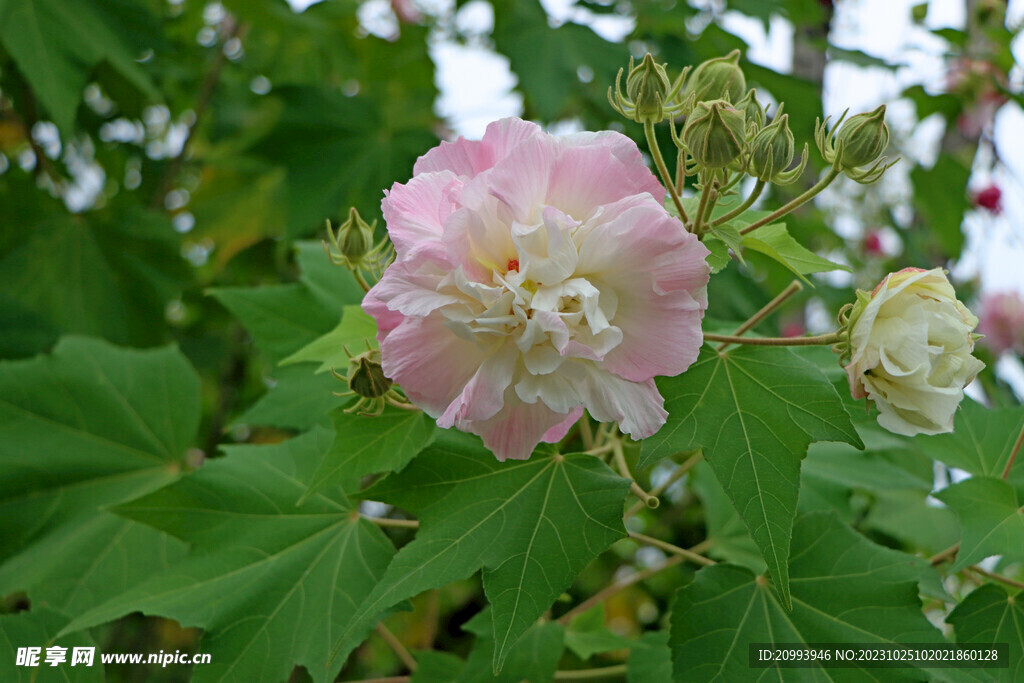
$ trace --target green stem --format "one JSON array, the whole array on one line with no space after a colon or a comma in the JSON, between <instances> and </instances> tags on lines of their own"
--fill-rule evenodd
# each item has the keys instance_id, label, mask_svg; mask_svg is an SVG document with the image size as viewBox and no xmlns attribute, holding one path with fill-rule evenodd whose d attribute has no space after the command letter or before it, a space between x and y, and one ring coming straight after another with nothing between
<instances>
[{"instance_id":1,"label":"green stem","mask_svg":"<svg viewBox=\"0 0 1024 683\"><path fill-rule=\"evenodd\" d=\"M702 459L703 455L703 451L699 449L692 455L681 465L661 484L650 491L650 495L658 497L680 479ZM639 501L628 509L624 515L624 519L628 519L638 513L647 506L645 501Z\"/></svg>"},{"instance_id":2,"label":"green stem","mask_svg":"<svg viewBox=\"0 0 1024 683\"><path fill-rule=\"evenodd\" d=\"M841 338L839 331L828 334L810 337L793 337L771 338L745 337L728 335L704 334L705 341L720 342L724 344L738 344L772 346L798 346L821 345L831 345L839 342Z\"/></svg>"},{"instance_id":3,"label":"green stem","mask_svg":"<svg viewBox=\"0 0 1024 683\"><path fill-rule=\"evenodd\" d=\"M754 327L771 314L790 298L802 290L803 286L799 281L793 280L787 288L752 316L733 332L733 336L739 337ZM717 351L721 352L728 346L728 342L723 342L717 347Z\"/></svg>"},{"instance_id":4,"label":"green stem","mask_svg":"<svg viewBox=\"0 0 1024 683\"><path fill-rule=\"evenodd\" d=\"M662 181L672 198L680 217L684 224L689 224L689 218L684 208L678 192L665 163L657 142L653 123L649 121L644 123L644 129L647 142L654 162L661 176Z\"/></svg>"},{"instance_id":5,"label":"green stem","mask_svg":"<svg viewBox=\"0 0 1024 683\"><path fill-rule=\"evenodd\" d=\"M367 292L371 289L371 285L367 281L358 268L352 268L351 270L357 282L364 291Z\"/></svg>"},{"instance_id":6,"label":"green stem","mask_svg":"<svg viewBox=\"0 0 1024 683\"><path fill-rule=\"evenodd\" d=\"M625 460L621 439L617 438L613 438L611 444L614 460L622 476L630 481L631 492L645 505L650 508L656 508L660 505L660 500L645 491L637 484L632 475Z\"/></svg>"},{"instance_id":7,"label":"green stem","mask_svg":"<svg viewBox=\"0 0 1024 683\"><path fill-rule=\"evenodd\" d=\"M709 566L717 564L716 561L694 552L655 538L636 532L628 532L629 537L640 542L660 548L670 553L681 556L685 559L697 564L704 566Z\"/></svg>"},{"instance_id":8,"label":"green stem","mask_svg":"<svg viewBox=\"0 0 1024 683\"><path fill-rule=\"evenodd\" d=\"M756 229L772 222L798 208L821 192L840 175L840 171L833 167L829 171L818 183L782 207L761 219L745 227L739 231L741 235L746 234Z\"/></svg>"},{"instance_id":9,"label":"green stem","mask_svg":"<svg viewBox=\"0 0 1024 683\"><path fill-rule=\"evenodd\" d=\"M750 194L741 204L734 209L714 220L710 222L710 227L714 227L726 222L740 215L750 208L762 193L767 183L762 180L758 180L755 185Z\"/></svg>"},{"instance_id":10,"label":"green stem","mask_svg":"<svg viewBox=\"0 0 1024 683\"><path fill-rule=\"evenodd\" d=\"M693 226L691 232L700 236L703 232L704 216L709 207L709 203L713 207L714 203L711 198L715 191L715 182L705 176L703 180L701 195Z\"/></svg>"},{"instance_id":11,"label":"green stem","mask_svg":"<svg viewBox=\"0 0 1024 683\"><path fill-rule=\"evenodd\" d=\"M1003 480L1007 479L1017 456L1024 444L1024 429L1023 427L1014 445L1007 463L1001 476Z\"/></svg>"},{"instance_id":12,"label":"green stem","mask_svg":"<svg viewBox=\"0 0 1024 683\"><path fill-rule=\"evenodd\" d=\"M620 677L627 673L627 665L621 664L606 667L589 669L571 670L559 670L554 673L554 680L585 680L615 676Z\"/></svg>"},{"instance_id":13,"label":"green stem","mask_svg":"<svg viewBox=\"0 0 1024 683\"><path fill-rule=\"evenodd\" d=\"M684 149L679 149L677 153L676 184L676 191L679 196L682 196L685 188L686 172L686 167L685 163L686 153Z\"/></svg>"}]
</instances>

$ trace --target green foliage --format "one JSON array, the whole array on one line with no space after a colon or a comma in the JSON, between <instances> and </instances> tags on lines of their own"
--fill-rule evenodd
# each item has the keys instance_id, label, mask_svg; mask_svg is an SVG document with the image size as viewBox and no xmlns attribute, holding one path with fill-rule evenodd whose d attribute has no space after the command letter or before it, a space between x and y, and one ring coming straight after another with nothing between
<instances>
[{"instance_id":1,"label":"green foliage","mask_svg":"<svg viewBox=\"0 0 1024 683\"><path fill-rule=\"evenodd\" d=\"M1007 669L988 670L994 680L1004 683L1019 680L1024 671L1024 607L1021 603L1020 594L1011 597L1002 588L989 584L976 589L967 596L946 619L954 627L957 643L976 643L984 645L995 643L1008 643L1009 660Z\"/></svg>"},{"instance_id":2,"label":"green foliage","mask_svg":"<svg viewBox=\"0 0 1024 683\"><path fill-rule=\"evenodd\" d=\"M68 337L56 347L52 356L0 364L0 539L0 595L24 590L30 598L70 617L118 595L135 583L182 557L184 545L151 529L109 513L107 508L173 482L178 477L199 422L198 379L183 357L173 348L139 351L118 349L102 341Z\"/></svg>"},{"instance_id":3,"label":"green foliage","mask_svg":"<svg viewBox=\"0 0 1024 683\"><path fill-rule=\"evenodd\" d=\"M628 484L599 462L585 455L537 457L525 462L497 463L474 439L458 434L444 435L408 466L362 493L365 497L390 503L417 515L422 527L414 541L401 549L374 590L365 598L335 647L334 655L347 656L368 626L391 606L420 592L468 576L483 567L483 585L493 610L493 666L498 671L513 645L561 593L585 565L623 535L621 511Z\"/></svg>"},{"instance_id":4,"label":"green foliage","mask_svg":"<svg viewBox=\"0 0 1024 683\"><path fill-rule=\"evenodd\" d=\"M703 446L705 457L746 524L766 562L784 604L789 605L788 563L791 531L799 490L800 464L810 443L825 440L841 441L863 447L836 393L814 366L787 349L747 347L721 353L705 346L689 371L675 378L659 380L658 385L666 399L669 420L659 432L647 440L639 464L641 469L674 452Z\"/></svg>"},{"instance_id":5,"label":"green foliage","mask_svg":"<svg viewBox=\"0 0 1024 683\"><path fill-rule=\"evenodd\" d=\"M932 571L925 560L877 546L825 513L801 517L794 526L791 564L792 608L782 605L763 580L744 568L724 564L701 570L693 583L679 590L673 611L670 640L676 681L733 680L750 676L746 647L737 643L943 642L941 633L923 616L916 588L921 574ZM785 680L819 680L821 672L814 669L789 669ZM901 669L888 670L886 680L917 680L919 676ZM827 673L837 680L857 680L856 670L832 669ZM862 669L860 677L872 672Z\"/></svg>"},{"instance_id":6,"label":"green foliage","mask_svg":"<svg viewBox=\"0 0 1024 683\"><path fill-rule=\"evenodd\" d=\"M331 681L411 675L413 683L622 678L639 682L751 678L745 645L754 641L943 641L934 625L945 617L958 643L1009 643L1009 669L886 670L884 679L1017 681L1024 675L1021 592L1024 533L1024 410L990 367L978 378L987 403L963 402L951 434L908 438L888 433L848 395L845 375L826 348L705 347L689 371L657 382L669 414L664 429L637 445L607 425L540 447L527 462L497 462L476 437L441 429L423 412L388 406L377 418L345 412L348 356L377 346L376 322L362 310L363 288L346 268L332 265L320 243L325 218L338 223L354 205L369 222L380 217L382 191L409 180L415 160L453 132L439 115L437 46L448 43L493 50L512 70L526 119L644 137L641 127L614 117L605 95L619 68L648 49L672 82L682 69L747 47L721 13L792 21L798 56L817 50L822 61L890 71L900 64L829 44L830 2L729 0L724 4L579 0L555 21L538 1L493 0L493 29L471 26L469 2L435 15L429 3L379 3L374 23L365 2L326 0L297 12L287 0L224 0L219 3L154 0L0 0L0 584L0 681ZM717 188L701 233L712 269L705 333L732 331L797 277L810 285L748 333L781 337L813 307L833 316L852 293L815 274L846 269L861 288L906 265L951 267L965 246L962 228L972 171L988 162L962 123L1002 98L1024 102L1010 74L1013 37L999 8L982 3L963 28L932 31L950 45L948 93L913 84L902 93L922 119L933 115L948 127L933 167L903 159L912 189L860 187L848 199L862 227L890 228L903 245L899 256L870 254L857 236L832 232L839 215L811 202L744 235L740 231L807 190L821 170L819 154L791 188L770 185L756 205L712 226L746 199L742 158L717 176L689 167L681 203L692 218L707 187ZM802 57L790 75L739 59L747 84L784 105L798 152L822 115L822 72ZM212 655L212 664L164 668L15 666L16 648L56 645L110 652L198 651ZM785 680L879 679L878 670L789 669ZM610 42L587 17L625 14L635 26L622 42ZM677 159L666 122L653 133L674 172ZM369 635L385 616L398 642Z\"/></svg>"},{"instance_id":7,"label":"green foliage","mask_svg":"<svg viewBox=\"0 0 1024 683\"><path fill-rule=\"evenodd\" d=\"M211 654L212 664L196 668L195 681L284 681L295 664L303 665L315 681L332 681L341 663L327 670L328 645L351 620L355 606L374 585L393 554L393 546L374 525L361 520L342 492L336 488L313 496L301 505L296 505L314 468L331 442L329 431L316 429L298 438L274 446L235 446L226 449L226 455L172 485L117 507L118 514L148 524L190 543L192 551L188 559L76 618L67 628L68 632L98 624L134 611L171 617L183 624L207 629L202 650Z\"/></svg>"}]
</instances>

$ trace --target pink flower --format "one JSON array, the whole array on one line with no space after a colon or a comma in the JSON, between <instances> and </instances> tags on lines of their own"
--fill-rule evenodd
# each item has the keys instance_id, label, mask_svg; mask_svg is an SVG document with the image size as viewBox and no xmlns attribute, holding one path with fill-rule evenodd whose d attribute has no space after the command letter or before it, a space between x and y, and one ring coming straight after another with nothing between
<instances>
[{"instance_id":1,"label":"pink flower","mask_svg":"<svg viewBox=\"0 0 1024 683\"><path fill-rule=\"evenodd\" d=\"M482 140L443 143L419 159L408 184L395 184L381 205L398 257L364 299L363 309L377 320L384 372L444 428L453 426L479 435L499 459L527 459L539 441L559 441L586 408L598 421L615 422L635 438L650 436L665 422L666 413L653 377L683 373L698 356L709 272L705 247L663 208L664 190L644 164L636 144L616 132L583 133L557 138L544 134L537 125L512 118L490 124Z\"/></svg>"},{"instance_id":2,"label":"pink flower","mask_svg":"<svg viewBox=\"0 0 1024 683\"><path fill-rule=\"evenodd\" d=\"M985 295L981 301L981 312L978 332L985 335L983 342L997 354L1012 350L1018 354L1024 355L1024 301L1018 293L1012 292Z\"/></svg>"}]
</instances>

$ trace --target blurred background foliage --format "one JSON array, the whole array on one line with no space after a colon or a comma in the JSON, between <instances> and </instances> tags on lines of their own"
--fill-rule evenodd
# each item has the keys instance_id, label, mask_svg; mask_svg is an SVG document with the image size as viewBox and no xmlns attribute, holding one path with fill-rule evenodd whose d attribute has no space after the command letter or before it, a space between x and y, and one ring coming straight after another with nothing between
<instances>
[{"instance_id":1,"label":"blurred background foliage","mask_svg":"<svg viewBox=\"0 0 1024 683\"><path fill-rule=\"evenodd\" d=\"M301 366L278 366L279 361L336 326L342 306L360 300L352 279L329 265L318 244L325 219L339 220L353 204L368 220L379 216L383 189L410 176L415 158L454 132L439 111L435 50L440 43L483 47L508 59L525 117L559 129L617 129L639 140L643 131L618 119L605 98L618 68L649 49L671 72L747 45L725 19L742 15L768 26L780 18L792 25L792 68L778 70L746 61L743 68L766 101L784 101L797 142L812 141L814 120L823 115L822 92L827 66L841 62L862 70L896 71L906 66L829 43L836 11L859 0L719 0L584 0L547 4L535 0L443 1L326 0L302 9L282 0L0 0L0 358L25 358L50 350L62 334L82 334L133 347L178 344L202 378L203 422L196 458L216 457L218 443L277 441L311 426L334 404L332 379ZM894 156L903 153L904 192L846 184L788 218L791 232L812 250L852 266L855 280L820 278L767 326L766 333L800 334L828 324L854 286L866 287L902 265L955 265L964 249L964 216L998 214L1001 190L968 190L972 177L988 177L1001 158L992 130L998 110L1024 104L1011 48L1019 27L1006 25L1006 5L998 0L947 0L964 6L962 26L931 31L945 45L947 74L942 82L910 82L898 96L912 121L894 127ZM725 557L752 553L725 500L699 471L689 487L669 489L675 505L643 519L651 534L687 547L714 535ZM410 647L431 646L465 656L473 638L460 627L484 605L479 583L469 580L417 598L413 610L387 622ZM744 319L791 281L790 273L752 254L746 266L729 268L712 281L710 318ZM692 571L678 566L609 600L604 619L617 633L636 636L663 617L670 594ZM163 620L131 617L99 630L102 652L200 649L199 633ZM623 561L641 568L661 561L626 540L587 569L574 588L583 597L601 589ZM347 679L398 672L402 665L384 643L373 637L341 673ZM909 542L884 523L886 512L863 503L865 492L842 515L891 545ZM981 382L994 404L1019 402L995 371L996 356L989 352ZM115 680L173 680L181 671L128 667L108 673ZM942 131L930 156L903 150L924 123ZM609 15L628 22L626 39L612 43L588 26ZM918 25L927 27L928 3L906 8ZM6 597L4 611L26 609L24 598ZM493 20L471 25L464 17L482 10ZM281 325L290 327L285 347L274 336ZM929 519L936 545L949 543ZM966 282L961 297L971 300L973 283ZM899 500L883 500L898 512Z\"/></svg>"}]
</instances>

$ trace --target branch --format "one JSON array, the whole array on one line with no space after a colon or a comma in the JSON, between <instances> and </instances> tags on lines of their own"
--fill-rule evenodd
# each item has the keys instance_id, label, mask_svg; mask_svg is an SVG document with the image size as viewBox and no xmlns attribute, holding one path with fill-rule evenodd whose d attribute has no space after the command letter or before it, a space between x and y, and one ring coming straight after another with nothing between
<instances>
[{"instance_id":1,"label":"branch","mask_svg":"<svg viewBox=\"0 0 1024 683\"><path fill-rule=\"evenodd\" d=\"M960 548L960 544L958 542L952 546L928 559L932 567L933 566L937 566L948 560L954 558Z\"/></svg>"},{"instance_id":2,"label":"branch","mask_svg":"<svg viewBox=\"0 0 1024 683\"><path fill-rule=\"evenodd\" d=\"M745 337L704 333L704 340L722 342L718 350L732 344L771 346L794 346L827 345L835 344L840 341L839 332L809 337L783 337L779 338L771 337L762 338L756 337Z\"/></svg>"},{"instance_id":3,"label":"branch","mask_svg":"<svg viewBox=\"0 0 1024 683\"><path fill-rule=\"evenodd\" d=\"M629 537L640 542L660 548L668 552L672 553L692 562L704 566L711 566L717 564L716 561L670 543L636 532L628 532Z\"/></svg>"},{"instance_id":4,"label":"branch","mask_svg":"<svg viewBox=\"0 0 1024 683\"><path fill-rule=\"evenodd\" d=\"M194 133L207 110L219 80L221 72L228 58L221 45L202 82L195 107L192 125L188 127L180 152L171 160L159 182L150 202L150 208L159 209L170 191L184 163ZM248 26L231 17L229 21L229 29L224 39L225 44L233 38L243 36Z\"/></svg>"},{"instance_id":5,"label":"branch","mask_svg":"<svg viewBox=\"0 0 1024 683\"><path fill-rule=\"evenodd\" d=\"M805 192L788 203L770 214L746 226L739 231L740 235L744 235L756 229L772 222L796 209L811 199L819 193L839 176L840 171L833 167L829 171L819 182Z\"/></svg>"},{"instance_id":6,"label":"branch","mask_svg":"<svg viewBox=\"0 0 1024 683\"><path fill-rule=\"evenodd\" d=\"M572 670L559 670L554 673L554 680L585 680L615 676L619 677L627 673L627 665L621 664L601 668Z\"/></svg>"},{"instance_id":7,"label":"branch","mask_svg":"<svg viewBox=\"0 0 1024 683\"><path fill-rule=\"evenodd\" d=\"M651 496L659 496L667 490L680 479L702 459L703 455L702 450L698 449L696 453L691 456L681 465L661 484L650 491ZM647 507L645 501L637 501L624 515L624 519L628 519L636 514L645 507Z\"/></svg>"},{"instance_id":8,"label":"branch","mask_svg":"<svg viewBox=\"0 0 1024 683\"><path fill-rule=\"evenodd\" d=\"M647 569L635 572L626 577L611 584L565 613L556 621L560 624L566 625L576 616L590 609L597 604L601 603L630 586L643 581L651 576L682 562L684 558L680 555L674 555L663 562Z\"/></svg>"},{"instance_id":9,"label":"branch","mask_svg":"<svg viewBox=\"0 0 1024 683\"><path fill-rule=\"evenodd\" d=\"M419 520L395 519L369 516L360 514L361 518L382 527L419 528Z\"/></svg>"},{"instance_id":10,"label":"branch","mask_svg":"<svg viewBox=\"0 0 1024 683\"><path fill-rule=\"evenodd\" d=\"M380 621L376 627L377 633L395 653L407 668L410 672L415 672L418 667L417 662L406 648L394 634Z\"/></svg>"},{"instance_id":11,"label":"branch","mask_svg":"<svg viewBox=\"0 0 1024 683\"><path fill-rule=\"evenodd\" d=\"M1007 480L1008 476L1018 454L1024 444L1024 428L1023 426L1013 448L1007 463L1001 476L1002 480Z\"/></svg>"},{"instance_id":12,"label":"branch","mask_svg":"<svg viewBox=\"0 0 1024 683\"><path fill-rule=\"evenodd\" d=\"M983 569L976 565L971 565L964 570L970 573L974 573L994 580L1019 589L1024 589L1024 583L1009 578Z\"/></svg>"}]
</instances>

